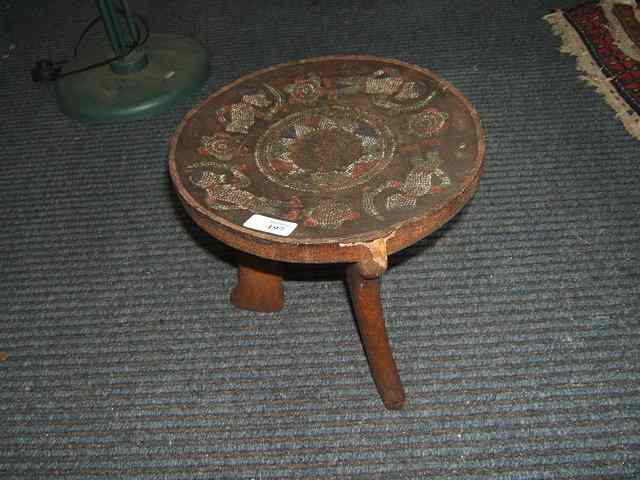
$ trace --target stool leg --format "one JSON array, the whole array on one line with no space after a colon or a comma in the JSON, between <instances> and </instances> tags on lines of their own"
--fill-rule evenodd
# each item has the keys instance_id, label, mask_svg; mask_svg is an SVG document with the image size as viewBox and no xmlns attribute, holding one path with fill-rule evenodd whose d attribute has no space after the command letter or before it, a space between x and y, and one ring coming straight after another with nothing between
<instances>
[{"instance_id":1,"label":"stool leg","mask_svg":"<svg viewBox=\"0 0 640 480\"><path fill-rule=\"evenodd\" d=\"M238 282L231 294L231 302L238 308L261 312L275 312L281 310L284 305L284 292L281 273L281 265L275 262L270 261L244 254L238 254Z\"/></svg>"},{"instance_id":2,"label":"stool leg","mask_svg":"<svg viewBox=\"0 0 640 480\"><path fill-rule=\"evenodd\" d=\"M347 281L363 345L375 384L385 406L389 409L400 409L404 405L405 399L404 389L400 379L388 340L380 297L380 278L366 278L361 275L357 263L347 267Z\"/></svg>"}]
</instances>

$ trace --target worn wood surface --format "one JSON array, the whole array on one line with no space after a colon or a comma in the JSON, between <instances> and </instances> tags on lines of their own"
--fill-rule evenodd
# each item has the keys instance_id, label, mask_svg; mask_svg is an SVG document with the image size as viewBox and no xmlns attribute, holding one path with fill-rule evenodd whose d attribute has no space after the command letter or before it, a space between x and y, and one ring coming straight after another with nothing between
<instances>
[{"instance_id":1,"label":"worn wood surface","mask_svg":"<svg viewBox=\"0 0 640 480\"><path fill-rule=\"evenodd\" d=\"M275 312L281 310L284 305L284 292L281 273L281 265L275 262L259 258L252 255L238 253L236 257L238 262L237 283L231 294L231 301L236 307L259 312Z\"/></svg>"},{"instance_id":2,"label":"worn wood surface","mask_svg":"<svg viewBox=\"0 0 640 480\"><path fill-rule=\"evenodd\" d=\"M347 282L362 342L374 381L385 406L390 409L401 409L405 402L405 394L392 353L386 329L382 305L380 299L380 278L363 278L358 264L353 264L348 267L346 272Z\"/></svg>"}]
</instances>

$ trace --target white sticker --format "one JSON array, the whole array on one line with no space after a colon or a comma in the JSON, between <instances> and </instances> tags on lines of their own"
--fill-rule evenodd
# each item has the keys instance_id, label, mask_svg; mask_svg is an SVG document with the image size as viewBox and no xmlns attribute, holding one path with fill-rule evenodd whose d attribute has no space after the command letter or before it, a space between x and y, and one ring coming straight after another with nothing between
<instances>
[{"instance_id":1,"label":"white sticker","mask_svg":"<svg viewBox=\"0 0 640 480\"><path fill-rule=\"evenodd\" d=\"M280 236L288 236L295 230L298 225L294 223L257 214L253 214L243 225L245 227Z\"/></svg>"}]
</instances>

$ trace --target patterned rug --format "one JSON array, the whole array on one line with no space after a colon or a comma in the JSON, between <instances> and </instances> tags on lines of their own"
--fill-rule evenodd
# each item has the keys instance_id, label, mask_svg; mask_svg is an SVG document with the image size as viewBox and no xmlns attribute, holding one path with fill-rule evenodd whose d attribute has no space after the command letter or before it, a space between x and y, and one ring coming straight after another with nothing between
<instances>
[{"instance_id":1,"label":"patterned rug","mask_svg":"<svg viewBox=\"0 0 640 480\"><path fill-rule=\"evenodd\" d=\"M560 51L576 56L578 69L583 73L582 78L595 87L606 99L626 128L634 137L640 139L640 9L635 0L604 0L599 2L589 2L568 10L555 12L544 17L552 26L554 33L562 38L563 44Z\"/></svg>"}]
</instances>

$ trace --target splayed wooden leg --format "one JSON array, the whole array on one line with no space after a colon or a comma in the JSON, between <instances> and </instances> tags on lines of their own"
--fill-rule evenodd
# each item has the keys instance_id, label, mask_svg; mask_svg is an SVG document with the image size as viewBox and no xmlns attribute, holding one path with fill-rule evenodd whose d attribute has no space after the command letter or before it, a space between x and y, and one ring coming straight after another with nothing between
<instances>
[{"instance_id":1,"label":"splayed wooden leg","mask_svg":"<svg viewBox=\"0 0 640 480\"><path fill-rule=\"evenodd\" d=\"M238 282L231 294L231 302L238 308L261 312L275 312L281 310L284 305L284 292L281 273L281 267L279 263L244 254L238 254Z\"/></svg>"},{"instance_id":2,"label":"splayed wooden leg","mask_svg":"<svg viewBox=\"0 0 640 480\"><path fill-rule=\"evenodd\" d=\"M362 274L358 264L352 264L347 269L347 281L364 349L366 353L372 375L378 391L386 408L391 409L401 409L405 402L405 396L404 389L399 376L387 335L382 305L380 299L380 277L365 278Z\"/></svg>"}]
</instances>

